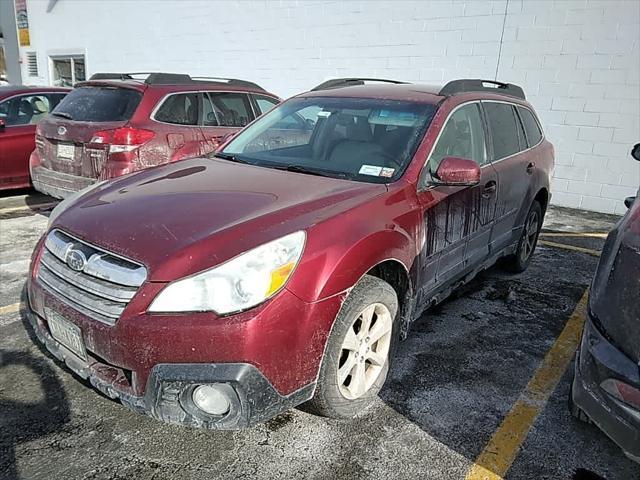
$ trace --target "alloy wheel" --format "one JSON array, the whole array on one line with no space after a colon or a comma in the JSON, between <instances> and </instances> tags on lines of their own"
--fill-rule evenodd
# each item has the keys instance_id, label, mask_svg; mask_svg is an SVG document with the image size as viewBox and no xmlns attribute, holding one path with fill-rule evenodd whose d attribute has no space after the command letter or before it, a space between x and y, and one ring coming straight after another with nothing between
<instances>
[{"instance_id":1,"label":"alloy wheel","mask_svg":"<svg viewBox=\"0 0 640 480\"><path fill-rule=\"evenodd\" d=\"M337 369L337 374L339 389L342 395L348 399L357 399L366 393L378 379L387 361L391 342L393 322L389 309L381 303L375 303L367 307L357 315L348 330L343 341Z\"/></svg>"},{"instance_id":2,"label":"alloy wheel","mask_svg":"<svg viewBox=\"0 0 640 480\"><path fill-rule=\"evenodd\" d=\"M539 229L538 214L536 211L531 211L526 221L523 233L523 242L521 252L521 258L523 262L526 262L533 252L538 234Z\"/></svg>"}]
</instances>

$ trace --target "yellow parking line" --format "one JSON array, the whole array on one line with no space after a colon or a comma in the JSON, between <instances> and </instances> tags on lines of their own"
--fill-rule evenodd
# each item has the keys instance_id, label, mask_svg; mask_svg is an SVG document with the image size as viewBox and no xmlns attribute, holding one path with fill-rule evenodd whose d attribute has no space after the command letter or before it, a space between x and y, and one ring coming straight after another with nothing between
<instances>
[{"instance_id":1,"label":"yellow parking line","mask_svg":"<svg viewBox=\"0 0 640 480\"><path fill-rule=\"evenodd\" d=\"M526 438L531 427L546 404L549 397L560 380L570 362L579 343L583 324L586 313L588 294L588 289L583 295L567 322L564 328L514 405L481 453L478 457L466 476L466 480L495 480L502 479L509 469L517 455L520 447Z\"/></svg>"},{"instance_id":2,"label":"yellow parking line","mask_svg":"<svg viewBox=\"0 0 640 480\"><path fill-rule=\"evenodd\" d=\"M48 203L38 204L27 206L11 207L0 209L0 215L8 214L10 213L35 211L54 207L58 202L50 202Z\"/></svg>"},{"instance_id":3,"label":"yellow parking line","mask_svg":"<svg viewBox=\"0 0 640 480\"><path fill-rule=\"evenodd\" d=\"M21 304L20 302L2 307L0 307L0 315L9 315L17 312L20 310Z\"/></svg>"},{"instance_id":4,"label":"yellow parking line","mask_svg":"<svg viewBox=\"0 0 640 480\"><path fill-rule=\"evenodd\" d=\"M552 237L578 237L595 238L599 238L606 239L609 233L595 232L541 232L539 236Z\"/></svg>"},{"instance_id":5,"label":"yellow parking line","mask_svg":"<svg viewBox=\"0 0 640 480\"><path fill-rule=\"evenodd\" d=\"M543 240L539 240L539 244L546 246L574 251L591 255L599 257L601 253L600 251L577 246L554 242Z\"/></svg>"}]
</instances>

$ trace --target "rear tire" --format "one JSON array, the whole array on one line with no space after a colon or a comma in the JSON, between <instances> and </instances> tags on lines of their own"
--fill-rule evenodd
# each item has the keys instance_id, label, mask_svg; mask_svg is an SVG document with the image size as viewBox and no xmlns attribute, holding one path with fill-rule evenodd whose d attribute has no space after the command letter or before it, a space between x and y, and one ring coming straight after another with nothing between
<instances>
[{"instance_id":1,"label":"rear tire","mask_svg":"<svg viewBox=\"0 0 640 480\"><path fill-rule=\"evenodd\" d=\"M385 382L399 334L396 318L398 307L398 299L395 291L388 283L376 277L365 275L350 293L337 316L331 333L328 339L314 395L307 405L314 413L331 418L352 418L370 406Z\"/></svg>"},{"instance_id":2,"label":"rear tire","mask_svg":"<svg viewBox=\"0 0 640 480\"><path fill-rule=\"evenodd\" d=\"M542 207L538 201L534 200L526 217L521 235L515 254L505 257L502 262L503 268L514 273L520 273L526 270L533 256L537 244L539 233L541 229L543 221Z\"/></svg>"}]
</instances>

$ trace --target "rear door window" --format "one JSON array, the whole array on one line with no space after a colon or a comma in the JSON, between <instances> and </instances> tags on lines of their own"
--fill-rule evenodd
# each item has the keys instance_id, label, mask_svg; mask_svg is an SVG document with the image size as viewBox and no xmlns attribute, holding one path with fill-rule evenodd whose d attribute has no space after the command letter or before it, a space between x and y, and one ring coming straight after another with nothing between
<instances>
[{"instance_id":1,"label":"rear door window","mask_svg":"<svg viewBox=\"0 0 640 480\"><path fill-rule=\"evenodd\" d=\"M513 155L520 151L516 121L513 108L510 104L491 102L483 102L483 106L486 112L492 140L494 161Z\"/></svg>"},{"instance_id":2,"label":"rear door window","mask_svg":"<svg viewBox=\"0 0 640 480\"><path fill-rule=\"evenodd\" d=\"M535 118L533 114L529 109L522 107L518 107L518 111L521 119L524 126L525 132L528 140L529 146L534 146L538 144L542 139L542 132L538 123Z\"/></svg>"},{"instance_id":3,"label":"rear door window","mask_svg":"<svg viewBox=\"0 0 640 480\"><path fill-rule=\"evenodd\" d=\"M131 118L143 95L135 90L122 88L100 87L80 87L71 91L58 105L53 111L53 113L65 118L76 121L99 122L126 121Z\"/></svg>"},{"instance_id":4,"label":"rear door window","mask_svg":"<svg viewBox=\"0 0 640 480\"><path fill-rule=\"evenodd\" d=\"M154 115L154 119L161 122L179 125L198 125L198 92L192 93L187 93L173 94L167 97Z\"/></svg>"},{"instance_id":5,"label":"rear door window","mask_svg":"<svg viewBox=\"0 0 640 480\"><path fill-rule=\"evenodd\" d=\"M253 116L249 100L248 95L242 93L228 92L209 92L208 95L211 101L212 106L212 110L217 118L218 126L235 127L243 127L253 119Z\"/></svg>"}]
</instances>

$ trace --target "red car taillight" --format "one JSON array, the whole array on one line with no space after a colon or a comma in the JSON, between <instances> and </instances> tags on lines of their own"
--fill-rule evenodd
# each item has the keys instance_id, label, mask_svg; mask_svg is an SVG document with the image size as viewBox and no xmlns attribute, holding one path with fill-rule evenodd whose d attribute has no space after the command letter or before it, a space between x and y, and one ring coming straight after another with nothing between
<instances>
[{"instance_id":1,"label":"red car taillight","mask_svg":"<svg viewBox=\"0 0 640 480\"><path fill-rule=\"evenodd\" d=\"M153 131L128 127L124 127L112 130L106 130L95 132L89 143L109 145L109 153L128 152L134 150L152 139L156 135Z\"/></svg>"},{"instance_id":2,"label":"red car taillight","mask_svg":"<svg viewBox=\"0 0 640 480\"><path fill-rule=\"evenodd\" d=\"M600 387L615 398L639 410L640 410L640 390L637 389L619 380L609 378L601 383Z\"/></svg>"}]
</instances>

